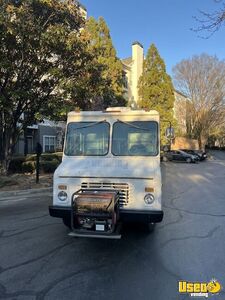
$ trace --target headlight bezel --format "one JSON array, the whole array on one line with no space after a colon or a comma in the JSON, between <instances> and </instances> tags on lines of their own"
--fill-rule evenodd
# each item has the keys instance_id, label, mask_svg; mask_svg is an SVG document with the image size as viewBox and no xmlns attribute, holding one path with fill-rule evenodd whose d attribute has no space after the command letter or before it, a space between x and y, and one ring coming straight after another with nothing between
<instances>
[{"instance_id":1,"label":"headlight bezel","mask_svg":"<svg viewBox=\"0 0 225 300\"><path fill-rule=\"evenodd\" d=\"M154 195L150 193L149 193L144 196L144 200L145 204L150 205L154 203L155 199Z\"/></svg>"},{"instance_id":2,"label":"headlight bezel","mask_svg":"<svg viewBox=\"0 0 225 300\"><path fill-rule=\"evenodd\" d=\"M64 202L68 199L68 195L65 191L61 190L62 191L59 191L57 196L58 198L58 200L62 201L60 202Z\"/></svg>"}]
</instances>

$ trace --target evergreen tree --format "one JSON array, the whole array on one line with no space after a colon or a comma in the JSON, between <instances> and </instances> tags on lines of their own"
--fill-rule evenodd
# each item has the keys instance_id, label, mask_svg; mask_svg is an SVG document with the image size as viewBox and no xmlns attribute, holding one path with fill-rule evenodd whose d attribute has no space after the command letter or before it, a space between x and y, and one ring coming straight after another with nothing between
<instances>
[{"instance_id":1,"label":"evergreen tree","mask_svg":"<svg viewBox=\"0 0 225 300\"><path fill-rule=\"evenodd\" d=\"M126 104L125 100L123 96L124 91L123 78L123 69L121 61L117 58L115 49L112 42L109 29L104 19L101 16L98 21L91 17L87 22L86 27L84 33L88 37L89 41L89 52L95 56L94 63L95 67L94 72L90 76L92 79L91 83L94 84L94 88L88 88L83 91L86 95L92 90L90 97L90 108L95 109L104 108L108 106L120 106Z\"/></svg>"},{"instance_id":2,"label":"evergreen tree","mask_svg":"<svg viewBox=\"0 0 225 300\"><path fill-rule=\"evenodd\" d=\"M139 104L138 102L139 107L153 110L157 110L160 114L161 124L161 143L166 143L165 134L165 129L169 126L169 122L174 123L173 113L174 101L175 101L174 94L174 90L172 82L170 76L166 73L166 69L165 64L163 60L160 56L157 49L153 43L149 48L144 64L143 69L143 73L139 81Z\"/></svg>"}]
</instances>

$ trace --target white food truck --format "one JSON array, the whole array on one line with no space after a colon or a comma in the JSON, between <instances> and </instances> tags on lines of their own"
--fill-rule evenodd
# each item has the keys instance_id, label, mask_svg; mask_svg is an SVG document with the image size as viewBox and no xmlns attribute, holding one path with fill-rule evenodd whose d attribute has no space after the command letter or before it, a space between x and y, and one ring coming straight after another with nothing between
<instances>
[{"instance_id":1,"label":"white food truck","mask_svg":"<svg viewBox=\"0 0 225 300\"><path fill-rule=\"evenodd\" d=\"M159 115L157 111L132 110L128 108L114 108L107 108L106 111L94 111L70 112L68 116L63 157L62 162L56 170L54 176L53 205L49 207L49 212L52 217L62 218L65 225L71 229L70 235L75 236L92 237L121 238L120 229L122 223L131 221L144 223L147 227L162 221L163 215L161 200L160 142Z\"/></svg>"}]
</instances>

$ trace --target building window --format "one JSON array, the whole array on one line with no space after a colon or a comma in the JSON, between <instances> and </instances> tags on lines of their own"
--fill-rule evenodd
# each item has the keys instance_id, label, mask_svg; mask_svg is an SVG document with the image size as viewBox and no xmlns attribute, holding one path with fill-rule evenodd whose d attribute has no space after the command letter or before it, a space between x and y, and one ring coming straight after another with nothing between
<instances>
[{"instance_id":1,"label":"building window","mask_svg":"<svg viewBox=\"0 0 225 300\"><path fill-rule=\"evenodd\" d=\"M26 136L26 141L27 139L26 143L27 141L27 153L33 153L33 136Z\"/></svg>"},{"instance_id":2,"label":"building window","mask_svg":"<svg viewBox=\"0 0 225 300\"><path fill-rule=\"evenodd\" d=\"M44 152L54 152L56 147L56 137L54 136L48 136L44 135L43 138L43 146Z\"/></svg>"}]
</instances>

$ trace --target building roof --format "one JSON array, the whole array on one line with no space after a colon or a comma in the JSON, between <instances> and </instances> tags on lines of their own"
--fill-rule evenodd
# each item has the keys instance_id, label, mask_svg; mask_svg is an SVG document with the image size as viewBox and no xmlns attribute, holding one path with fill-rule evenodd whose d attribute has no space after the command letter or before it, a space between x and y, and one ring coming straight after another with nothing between
<instances>
[{"instance_id":1,"label":"building roof","mask_svg":"<svg viewBox=\"0 0 225 300\"><path fill-rule=\"evenodd\" d=\"M174 92L186 98L188 98L186 95L179 91L175 89Z\"/></svg>"},{"instance_id":2,"label":"building roof","mask_svg":"<svg viewBox=\"0 0 225 300\"><path fill-rule=\"evenodd\" d=\"M62 121L54 121L46 119L45 119L37 125L41 126L54 127L58 127L65 128L66 122Z\"/></svg>"},{"instance_id":3,"label":"building roof","mask_svg":"<svg viewBox=\"0 0 225 300\"><path fill-rule=\"evenodd\" d=\"M131 44L134 45L138 45L143 48L143 46L140 42L136 41L135 41Z\"/></svg>"},{"instance_id":4,"label":"building roof","mask_svg":"<svg viewBox=\"0 0 225 300\"><path fill-rule=\"evenodd\" d=\"M132 57L129 57L121 60L123 64L124 63L126 65L130 65L132 62Z\"/></svg>"}]
</instances>

